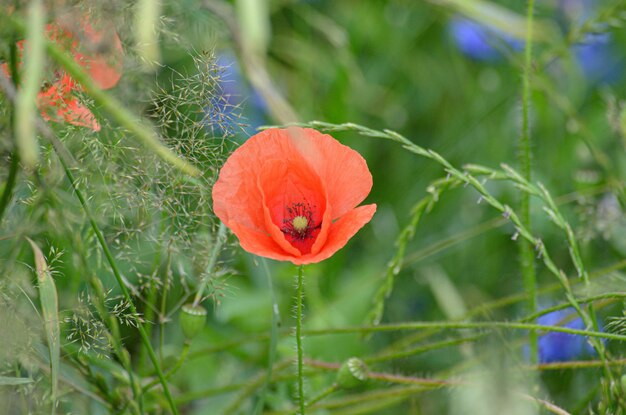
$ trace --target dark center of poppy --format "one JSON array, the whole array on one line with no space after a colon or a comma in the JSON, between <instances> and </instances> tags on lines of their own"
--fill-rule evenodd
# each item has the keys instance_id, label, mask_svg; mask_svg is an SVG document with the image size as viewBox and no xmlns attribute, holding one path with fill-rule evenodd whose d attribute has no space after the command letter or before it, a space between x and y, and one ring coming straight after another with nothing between
<instances>
[{"instance_id":1,"label":"dark center of poppy","mask_svg":"<svg viewBox=\"0 0 626 415\"><path fill-rule=\"evenodd\" d=\"M303 241L306 239L313 238L317 233L313 231L320 229L320 224L315 224L313 217L313 207L307 203L296 203L286 207L286 212L281 230L291 242L299 241Z\"/></svg>"}]
</instances>

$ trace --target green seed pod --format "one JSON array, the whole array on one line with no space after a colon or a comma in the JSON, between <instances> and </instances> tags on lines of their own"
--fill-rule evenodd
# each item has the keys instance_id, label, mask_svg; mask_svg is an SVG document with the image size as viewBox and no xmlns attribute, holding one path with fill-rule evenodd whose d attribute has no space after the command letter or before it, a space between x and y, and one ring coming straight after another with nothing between
<instances>
[{"instance_id":1,"label":"green seed pod","mask_svg":"<svg viewBox=\"0 0 626 415\"><path fill-rule=\"evenodd\" d=\"M181 312L179 316L179 322L184 335L189 340L193 338L200 333L204 326L206 321L207 312L205 308L199 305L195 306L192 304L186 304L181 307Z\"/></svg>"},{"instance_id":2,"label":"green seed pod","mask_svg":"<svg viewBox=\"0 0 626 415\"><path fill-rule=\"evenodd\" d=\"M623 394L626 395L626 375L622 375L620 380L622 391Z\"/></svg>"},{"instance_id":3,"label":"green seed pod","mask_svg":"<svg viewBox=\"0 0 626 415\"><path fill-rule=\"evenodd\" d=\"M343 363L337 374L336 382L342 389L351 389L361 385L368 379L368 369L364 362L361 359L353 357Z\"/></svg>"}]
</instances>

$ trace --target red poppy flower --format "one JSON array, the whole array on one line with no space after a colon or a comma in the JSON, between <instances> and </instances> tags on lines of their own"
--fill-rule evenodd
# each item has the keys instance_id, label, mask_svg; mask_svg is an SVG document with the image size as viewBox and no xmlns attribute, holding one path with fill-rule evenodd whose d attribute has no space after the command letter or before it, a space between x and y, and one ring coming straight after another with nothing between
<instances>
[{"instance_id":1,"label":"red poppy flower","mask_svg":"<svg viewBox=\"0 0 626 415\"><path fill-rule=\"evenodd\" d=\"M112 28L100 31L95 30L89 22L83 19L79 24L71 24L67 17L46 26L46 33L47 37L72 54L77 62L86 69L98 86L103 89L108 89L114 87L121 77L121 70L123 49L120 39ZM57 72L52 83L48 82L38 95L37 104L44 119L59 122L65 122L99 131L100 127L94 116L89 109L80 102L73 92L81 90L80 86L68 75L63 72ZM0 67L8 78L9 72L7 64L3 63ZM24 41L19 41L17 45L21 56L24 48Z\"/></svg>"},{"instance_id":2,"label":"red poppy flower","mask_svg":"<svg viewBox=\"0 0 626 415\"><path fill-rule=\"evenodd\" d=\"M375 204L357 207L368 195L372 186L372 177L363 158L355 151L331 137L314 130L293 127L288 129L269 129L250 138L230 156L222 168L218 179L213 188L214 212L237 236L243 249L253 254L278 260L288 260L297 265L318 262L328 258L344 246L351 237L371 219L376 210Z\"/></svg>"}]
</instances>

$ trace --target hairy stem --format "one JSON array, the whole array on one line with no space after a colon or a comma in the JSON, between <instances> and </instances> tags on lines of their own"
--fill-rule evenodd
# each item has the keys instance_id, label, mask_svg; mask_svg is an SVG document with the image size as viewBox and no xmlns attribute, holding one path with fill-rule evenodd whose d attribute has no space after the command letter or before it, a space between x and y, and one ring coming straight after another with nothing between
<instances>
[{"instance_id":1,"label":"hairy stem","mask_svg":"<svg viewBox=\"0 0 626 415\"><path fill-rule=\"evenodd\" d=\"M305 400L304 387L303 364L302 330L302 313L303 291L303 267L301 264L298 269L298 273L296 301L297 312L296 327L297 360L298 372L298 380L299 406L301 415L305 415Z\"/></svg>"},{"instance_id":2,"label":"hairy stem","mask_svg":"<svg viewBox=\"0 0 626 415\"><path fill-rule=\"evenodd\" d=\"M527 7L527 21L524 66L522 86L522 129L519 144L519 162L521 173L526 181L531 181L531 146L529 113L530 103L530 76L532 61L532 44L533 26L534 0L528 0ZM536 283L536 275L533 248L528 240L522 240L519 245L521 262L522 275L525 289L528 294L528 312L535 313L537 304ZM525 227L532 232L530 213L530 193L521 191L520 212L520 218ZM538 345L537 334L533 331L529 331L529 340L531 361L535 364L538 360Z\"/></svg>"},{"instance_id":3,"label":"hairy stem","mask_svg":"<svg viewBox=\"0 0 626 415\"><path fill-rule=\"evenodd\" d=\"M366 333L392 331L405 331L429 329L433 328L442 329L492 329L503 328L521 330L531 330L549 332L558 332L584 336L592 338L603 338L625 342L626 340L626 335L612 333L591 331L558 326L547 326L536 324L515 322L499 321L470 322L456 321L430 321L426 322L419 321L415 322L411 322L388 324L383 324L376 326L357 326L338 328L311 330L305 331L305 334L312 336L355 333L362 334Z\"/></svg>"}]
</instances>

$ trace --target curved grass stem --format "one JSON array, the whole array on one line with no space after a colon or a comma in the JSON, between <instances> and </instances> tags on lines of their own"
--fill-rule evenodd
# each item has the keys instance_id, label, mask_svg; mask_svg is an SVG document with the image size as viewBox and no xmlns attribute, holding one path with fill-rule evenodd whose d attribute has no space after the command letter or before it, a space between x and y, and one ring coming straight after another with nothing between
<instances>
[{"instance_id":1,"label":"curved grass stem","mask_svg":"<svg viewBox=\"0 0 626 415\"><path fill-rule=\"evenodd\" d=\"M597 327L597 322L593 320L593 313L589 313L581 307L572 289L571 284L564 271L555 264L541 238L533 235L523 222L519 215L509 206L501 202L491 194L480 180L470 172L479 167L481 176L492 169L480 166L466 166L463 171L457 168L435 151L421 147L395 131L387 130L375 130L353 123L335 124L316 121L306 123L297 123L293 125L317 128L327 131L355 131L365 136L390 140L398 143L407 151L431 160L441 165L446 173L459 180L464 184L473 187L488 204L498 211L515 226L516 234L520 236L534 247L534 251L550 272L560 283L565 293L565 297L581 318L587 327ZM587 278L582 263L573 233L558 211L554 209L554 202L542 186L536 186L525 180L519 173L504 164L501 171L494 171L497 177L507 176L511 180L516 183L521 191L540 197L548 206L547 212L556 223L566 231L568 245L571 253L572 259L583 279ZM591 343L597 351L602 360L605 360L605 351L602 343L592 339ZM612 375L607 365L605 369L607 376L610 380ZM543 326L533 325L536 327L528 327L529 330L537 330Z\"/></svg>"}]
</instances>

